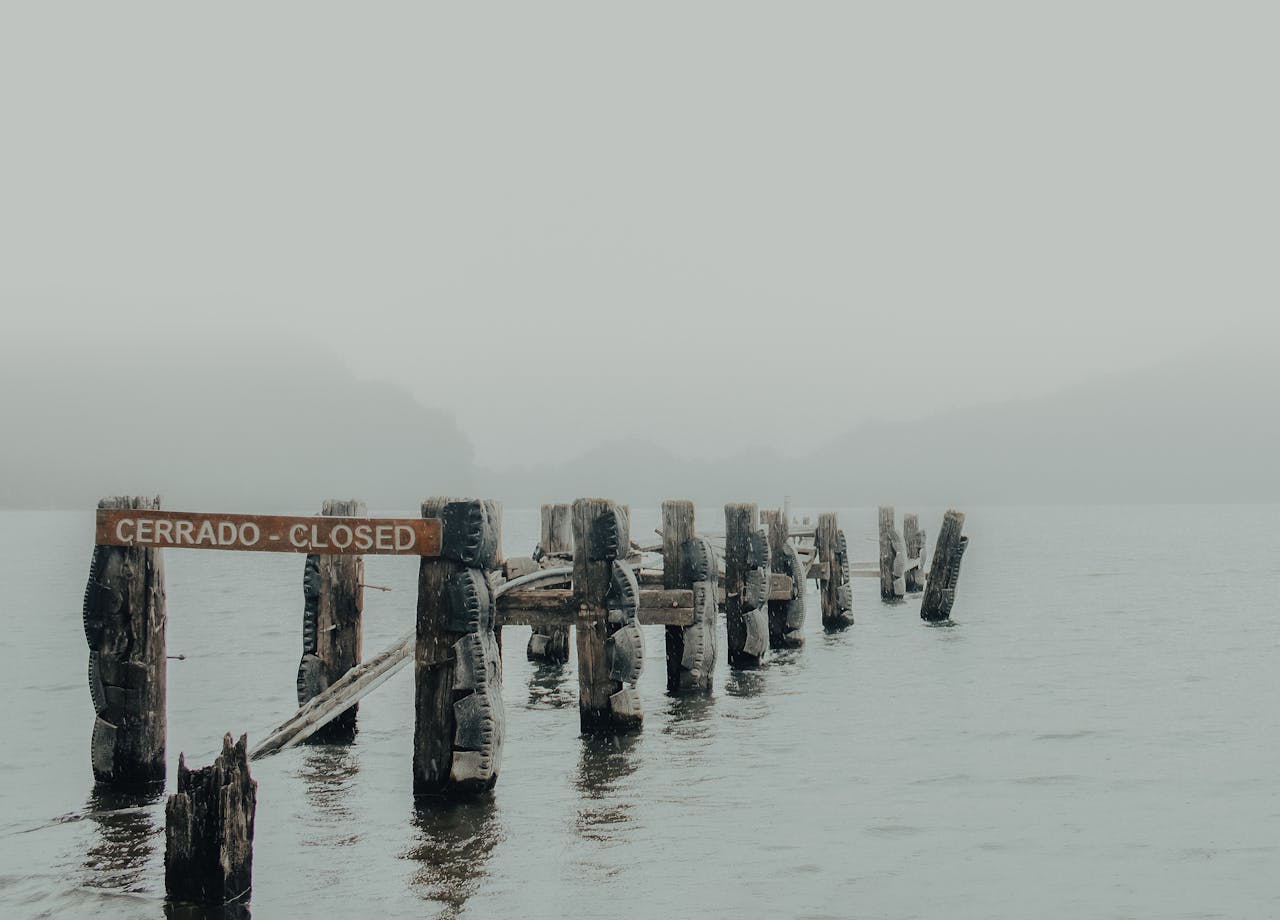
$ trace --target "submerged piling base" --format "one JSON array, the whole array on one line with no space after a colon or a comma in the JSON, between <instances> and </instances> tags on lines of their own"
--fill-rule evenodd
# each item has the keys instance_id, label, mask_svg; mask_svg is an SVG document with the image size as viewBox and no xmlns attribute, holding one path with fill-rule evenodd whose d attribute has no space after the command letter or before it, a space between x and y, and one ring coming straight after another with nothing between
<instances>
[{"instance_id":1,"label":"submerged piling base","mask_svg":"<svg viewBox=\"0 0 1280 920\"><path fill-rule=\"evenodd\" d=\"M180 755L177 792L169 797L166 808L165 886L170 901L217 905L249 899L252 882L252 855L257 783L250 777L247 754L247 739L244 735L233 745L230 733L224 736L222 752L209 767L190 770Z\"/></svg>"}]
</instances>

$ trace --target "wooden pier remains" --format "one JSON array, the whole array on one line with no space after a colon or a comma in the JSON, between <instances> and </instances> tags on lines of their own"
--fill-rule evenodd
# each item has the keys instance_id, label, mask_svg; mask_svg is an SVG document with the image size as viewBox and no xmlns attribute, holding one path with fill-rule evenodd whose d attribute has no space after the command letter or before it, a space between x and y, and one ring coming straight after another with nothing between
<instances>
[{"instance_id":1,"label":"wooden pier remains","mask_svg":"<svg viewBox=\"0 0 1280 920\"><path fill-rule=\"evenodd\" d=\"M571 602L577 612L575 626L578 666L580 724L584 731L632 730L642 725L643 713L635 686L644 663L644 643L638 620L640 590L632 570L624 563L630 547L629 519L622 507L605 499L578 499L572 505L574 552Z\"/></svg>"},{"instance_id":2,"label":"wooden pier remains","mask_svg":"<svg viewBox=\"0 0 1280 920\"><path fill-rule=\"evenodd\" d=\"M948 622L955 599L955 591L958 583L961 561L968 545L968 537L962 535L965 515L957 510L948 510L944 516L925 589L921 607L921 619L934 624Z\"/></svg>"},{"instance_id":3,"label":"wooden pier remains","mask_svg":"<svg viewBox=\"0 0 1280 920\"><path fill-rule=\"evenodd\" d=\"M945 512L927 578L924 574L925 536L914 513L905 515L899 536L892 506L878 510L879 560L855 563L834 512L792 528L788 511L744 503L724 504L724 535L700 534L690 500L663 501L660 545L635 545L627 507L603 498L542 506L540 541L531 557L502 559L502 506L486 498L429 498L417 518L369 518L361 501L327 499L318 517L162 512L159 498L102 498L82 614L95 721L90 749L95 781L118 786L165 781L165 548L244 550L307 554L303 570L303 652L297 678L299 709L254 748L228 734L214 763L193 771L179 754L177 788L165 806L165 892L170 902L218 906L247 902L251 889L257 787L249 763L311 738L332 743L352 741L358 702L411 660L415 674L412 787L416 797L473 797L495 788L502 764L506 716L503 711L500 627L530 625L529 659L567 661L571 627L576 639L580 726L584 734L635 732L645 723L637 685L645 659L644 625L665 627L668 694L708 694L715 684L719 613L723 610L730 668L759 668L773 650L803 647L806 585L816 580L824 631L844 630L853 623L852 577L878 577L883 600L923 590L920 618L930 624L948 625L967 544L963 512ZM419 586L414 629L376 656L360 660L365 553L419 558Z\"/></svg>"},{"instance_id":4,"label":"wooden pier remains","mask_svg":"<svg viewBox=\"0 0 1280 920\"><path fill-rule=\"evenodd\" d=\"M755 503L732 503L725 506L725 549L724 602L728 664L736 668L754 668L760 665L769 646L768 605L770 578L768 537L758 526L758 509Z\"/></svg>"},{"instance_id":5,"label":"wooden pier remains","mask_svg":"<svg viewBox=\"0 0 1280 920\"><path fill-rule=\"evenodd\" d=\"M923 590L925 582L925 549L927 541L925 531L919 527L918 515L906 512L903 517L903 535L907 558L905 577L905 590L909 593L917 593Z\"/></svg>"},{"instance_id":6,"label":"wooden pier remains","mask_svg":"<svg viewBox=\"0 0 1280 920\"><path fill-rule=\"evenodd\" d=\"M502 506L489 499L436 497L422 503L420 519L368 518L362 502L326 500L318 517L226 515L161 511L159 499L117 496L101 501L83 612L95 724L90 752L96 781L120 786L163 781L165 746L165 593L162 548L183 548L304 553L303 657L297 677L300 709L251 750L245 735L234 745L229 734L212 765L191 771L180 756L176 793L167 801L165 876L170 901L220 905L249 898L257 786L248 763L313 737L335 743L352 739L358 702L412 659L416 675L412 786L416 797L470 797L493 789L501 770L505 731L499 634L503 624L532 626L529 658L565 661L571 627L576 638L580 724L583 734L636 732L645 721L637 684L645 660L644 625L664 626L668 693L708 693L714 685L719 611L724 610L728 661L732 668L759 668L770 650L803 646L807 581L816 580L824 629L839 630L854 624L852 577L877 577L886 600L922 589L921 619L949 626L962 558L968 545L962 512L945 513L928 574L924 577L925 537L914 514L904 516L904 537L897 534L892 507L878 509L880 559L854 563L834 512L791 529L787 513L747 503L726 504L724 534L698 533L692 501L663 502L660 544L642 547L632 541L629 509L605 498L542 506L542 536L533 557L502 558ZM418 557L418 594L414 629L377 656L361 661L364 553ZM660 556L660 572L645 557Z\"/></svg>"},{"instance_id":7,"label":"wooden pier remains","mask_svg":"<svg viewBox=\"0 0 1280 920\"><path fill-rule=\"evenodd\" d=\"M896 527L895 509L891 506L880 506L878 516L879 542L880 547L879 574L882 600L891 600L904 597L909 591L913 593L923 589L924 543L925 537L923 531L918 530L918 516L909 514L904 516L904 529L909 535L905 540Z\"/></svg>"},{"instance_id":8,"label":"wooden pier remains","mask_svg":"<svg viewBox=\"0 0 1280 920\"><path fill-rule=\"evenodd\" d=\"M694 503L687 500L670 500L662 503L662 527L663 587L667 590L689 590L693 596L693 622L688 625L667 625L666 630L667 685L670 692L692 689L710 691L716 661L719 561L710 540L696 535Z\"/></svg>"},{"instance_id":9,"label":"wooden pier remains","mask_svg":"<svg viewBox=\"0 0 1280 920\"><path fill-rule=\"evenodd\" d=\"M187 768L184 755L180 755L176 792L166 802L165 888L168 900L205 905L220 905L249 899L252 886L252 863L257 784L250 776L245 735L233 744L231 734L224 735L222 751L210 766L194 770Z\"/></svg>"},{"instance_id":10,"label":"wooden pier remains","mask_svg":"<svg viewBox=\"0 0 1280 920\"><path fill-rule=\"evenodd\" d=\"M501 509L493 500L436 498L423 502L422 516L443 522L439 557L423 557L420 565L416 636L416 689L413 782L415 795L440 795L481 792L493 788L501 766L504 715L501 694L501 662L495 634L496 610L488 576L501 562Z\"/></svg>"},{"instance_id":11,"label":"wooden pier remains","mask_svg":"<svg viewBox=\"0 0 1280 920\"><path fill-rule=\"evenodd\" d=\"M828 629L838 629L853 624L852 586L847 542L844 532L839 529L837 517L833 512L819 515L815 536L815 546L819 559L819 591L823 626Z\"/></svg>"},{"instance_id":12,"label":"wooden pier remains","mask_svg":"<svg viewBox=\"0 0 1280 920\"><path fill-rule=\"evenodd\" d=\"M489 499L432 498L423 503L420 519L372 519L358 501L327 501L316 518L161 512L157 499L119 498L102 501L84 613L90 652L90 686L97 716L91 752L97 780L116 784L164 779L164 588L161 550L167 547L305 553L304 655L299 682L300 709L246 754L255 760L317 735L331 741L350 740L357 702L411 659L415 662L414 792L426 796L472 795L492 788L500 772L504 736L499 631L503 625L529 625L539 637L576 634L581 728L589 732L628 732L643 726L643 711L636 686L645 659L643 625L665 626L668 693L707 692L714 686L719 612L724 610L730 667L759 667L769 650L803 645L806 582L816 580L824 629L843 629L853 623L852 577L919 575L924 539L913 515L904 520L912 540L894 539L892 508L879 511L882 556L878 563L851 561L847 540L832 512L792 531L785 513L742 502L726 505L724 534L698 533L693 504L685 499L662 503L661 543L643 548L632 542L628 509L606 499L580 499L571 506L545 505L539 556L503 560L501 507ZM360 661L363 561L366 552L419 558L419 590L414 631L368 661ZM921 617L928 622L948 621L965 546L962 513L946 512L922 600ZM563 535L563 509L568 509L573 537ZM659 556L660 572L644 559ZM723 568L715 541L723 540Z\"/></svg>"},{"instance_id":13,"label":"wooden pier remains","mask_svg":"<svg viewBox=\"0 0 1280 920\"><path fill-rule=\"evenodd\" d=\"M570 504L542 504L541 509L541 536L532 558L533 562L543 569L568 563L573 557L573 532ZM528 659L563 663L569 661L569 627L555 625L542 629L536 626L532 629L527 649Z\"/></svg>"},{"instance_id":14,"label":"wooden pier remains","mask_svg":"<svg viewBox=\"0 0 1280 920\"><path fill-rule=\"evenodd\" d=\"M767 525L769 556L773 575L788 579L791 583L784 588L782 597L775 597L772 578L768 614L770 649L797 648L804 643L803 629L805 614L805 582L807 571L794 544L789 540L789 527L786 513L780 509L762 512Z\"/></svg>"},{"instance_id":15,"label":"wooden pier remains","mask_svg":"<svg viewBox=\"0 0 1280 920\"><path fill-rule=\"evenodd\" d=\"M298 668L297 689L298 702L301 707L361 662L364 573L364 557L356 555L308 554L304 568L303 654ZM357 703L353 705L313 735L315 740L329 742L350 741L356 733ZM366 505L361 501L329 499L322 504L322 516L367 517Z\"/></svg>"},{"instance_id":16,"label":"wooden pier remains","mask_svg":"<svg viewBox=\"0 0 1280 920\"><path fill-rule=\"evenodd\" d=\"M92 770L97 781L117 787L164 781L165 775L166 737L166 604L163 560L159 549L145 546L107 545L99 538L93 550L83 607L83 625L89 649L88 680L95 713L91 744ZM99 502L99 512L159 511L161 499L144 497L112 497Z\"/></svg>"}]
</instances>

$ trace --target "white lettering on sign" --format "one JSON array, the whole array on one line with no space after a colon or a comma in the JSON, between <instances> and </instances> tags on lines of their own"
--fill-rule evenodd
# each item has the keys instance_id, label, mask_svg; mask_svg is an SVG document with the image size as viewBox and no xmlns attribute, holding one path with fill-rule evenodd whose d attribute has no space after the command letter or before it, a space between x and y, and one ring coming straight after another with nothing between
<instances>
[{"instance_id":1,"label":"white lettering on sign","mask_svg":"<svg viewBox=\"0 0 1280 920\"><path fill-rule=\"evenodd\" d=\"M195 548L327 554L387 554L435 556L440 549L441 523L438 519L381 519L329 516L294 517L261 515L189 513L154 510L99 509L96 542L100 545Z\"/></svg>"}]
</instances>

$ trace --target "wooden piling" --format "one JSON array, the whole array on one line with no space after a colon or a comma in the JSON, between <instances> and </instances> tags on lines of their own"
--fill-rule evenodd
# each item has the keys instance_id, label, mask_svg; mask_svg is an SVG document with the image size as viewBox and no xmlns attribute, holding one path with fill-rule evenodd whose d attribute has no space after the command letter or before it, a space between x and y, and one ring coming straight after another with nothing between
<instances>
[{"instance_id":1,"label":"wooden piling","mask_svg":"<svg viewBox=\"0 0 1280 920\"><path fill-rule=\"evenodd\" d=\"M841 629L853 623L851 588L847 544L843 532L839 529L837 515L833 513L819 514L815 535L815 546L823 572L819 579L819 590L823 626L827 629Z\"/></svg>"},{"instance_id":2,"label":"wooden piling","mask_svg":"<svg viewBox=\"0 0 1280 920\"><path fill-rule=\"evenodd\" d=\"M949 620L959 575L961 561L968 544L968 538L962 535L965 514L955 510L948 510L945 514L935 547L932 563L921 604L921 618L928 622L940 622Z\"/></svg>"},{"instance_id":3,"label":"wooden piling","mask_svg":"<svg viewBox=\"0 0 1280 920\"><path fill-rule=\"evenodd\" d=\"M497 781L501 759L504 719L501 695L501 661L494 630L495 606L487 575L501 563L501 511L497 503L488 500L433 497L422 503L422 517L442 519L443 528L440 557L423 557L420 563L415 670L414 794L419 795L469 795L491 789Z\"/></svg>"},{"instance_id":4,"label":"wooden piling","mask_svg":"<svg viewBox=\"0 0 1280 920\"><path fill-rule=\"evenodd\" d=\"M790 599L772 599L768 601L770 647L776 649L797 647L803 644L804 597L805 587L804 571L796 550L789 540L789 526L785 512L778 510L768 510L761 512L768 529L768 542L771 573L785 575L792 580Z\"/></svg>"},{"instance_id":5,"label":"wooden piling","mask_svg":"<svg viewBox=\"0 0 1280 920\"><path fill-rule=\"evenodd\" d=\"M358 555L312 555L306 557L304 583L303 655L298 669L297 688L299 707L304 705L359 664L362 658L362 629L364 558ZM313 735L310 740L325 743L351 742L356 732L357 704L353 705ZM363 501L329 499L322 504L322 516L367 517L367 510Z\"/></svg>"},{"instance_id":6,"label":"wooden piling","mask_svg":"<svg viewBox=\"0 0 1280 920\"><path fill-rule=\"evenodd\" d=\"M226 734L221 753L210 766L189 770L180 754L176 792L167 799L166 812L165 887L170 901L215 905L247 901L251 893L253 844L257 783L250 776L245 735L233 747L231 734Z\"/></svg>"},{"instance_id":7,"label":"wooden piling","mask_svg":"<svg viewBox=\"0 0 1280 920\"><path fill-rule=\"evenodd\" d=\"M758 509L755 503L732 503L725 506L726 535L725 558L725 600L724 604L728 650L727 657L731 668L753 668L759 666L768 646L768 623L767 600L769 581L767 542L758 538ZM754 578L756 582L752 591L749 582ZM753 538L757 548L753 553Z\"/></svg>"},{"instance_id":8,"label":"wooden piling","mask_svg":"<svg viewBox=\"0 0 1280 920\"><path fill-rule=\"evenodd\" d=\"M663 586L665 590L688 589L694 593L694 622L687 626L668 626L666 630L667 684L670 692L693 689L707 691L712 688L716 660L719 569L719 561L710 541L697 536L693 502L686 500L669 500L662 503L663 565Z\"/></svg>"},{"instance_id":9,"label":"wooden piling","mask_svg":"<svg viewBox=\"0 0 1280 920\"><path fill-rule=\"evenodd\" d=\"M926 532L918 527L918 515L906 512L903 519L903 535L907 558L907 567L905 575L905 590L909 593L917 593L923 590L925 585L924 553L927 542Z\"/></svg>"},{"instance_id":10,"label":"wooden piling","mask_svg":"<svg viewBox=\"0 0 1280 920\"><path fill-rule=\"evenodd\" d=\"M881 594L883 600L905 597L906 589L906 573L907 553L904 540L896 528L894 507L884 506L879 509L880 568Z\"/></svg>"},{"instance_id":11,"label":"wooden piling","mask_svg":"<svg viewBox=\"0 0 1280 920\"><path fill-rule=\"evenodd\" d=\"M165 780L166 704L166 606L162 550L152 548L98 545L94 548L83 606L83 622L89 650L88 679L96 716L91 741L92 768L96 780L117 787ZM101 509L159 510L161 499L144 497L110 497L98 502Z\"/></svg>"},{"instance_id":12,"label":"wooden piling","mask_svg":"<svg viewBox=\"0 0 1280 920\"><path fill-rule=\"evenodd\" d=\"M541 509L541 537L534 557L545 567L565 563L573 554L573 537L571 507L567 504L542 504ZM527 649L527 657L531 660L541 660L555 662L567 662L569 658L569 627L551 626L544 632L539 629L532 630Z\"/></svg>"},{"instance_id":13,"label":"wooden piling","mask_svg":"<svg viewBox=\"0 0 1280 920\"><path fill-rule=\"evenodd\" d=\"M661 505L662 550L663 560L663 587L667 590L691 588L692 583L688 576L687 551L695 533L695 515L693 503L687 500L666 500ZM668 626L665 630L666 663L668 691L680 690L680 671L684 648L684 633L682 627Z\"/></svg>"},{"instance_id":14,"label":"wooden piling","mask_svg":"<svg viewBox=\"0 0 1280 920\"><path fill-rule=\"evenodd\" d=\"M576 628L580 718L582 730L614 732L640 728L644 718L634 684L643 654L643 642L635 612L638 608L638 586L631 580L636 595L630 618L621 611L616 623L609 623L609 601L611 592L619 596L629 588L624 576L631 571L615 562L627 555L630 541L629 524L624 511L608 499L577 499L572 506L574 549L572 591L578 610ZM614 635L625 631L621 641Z\"/></svg>"}]
</instances>

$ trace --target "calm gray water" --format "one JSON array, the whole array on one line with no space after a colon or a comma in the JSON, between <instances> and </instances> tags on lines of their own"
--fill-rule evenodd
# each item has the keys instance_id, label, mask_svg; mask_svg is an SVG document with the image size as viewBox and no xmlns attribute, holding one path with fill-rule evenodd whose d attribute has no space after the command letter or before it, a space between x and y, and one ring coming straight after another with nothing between
<instances>
[{"instance_id":1,"label":"calm gray water","mask_svg":"<svg viewBox=\"0 0 1280 920\"><path fill-rule=\"evenodd\" d=\"M260 787L251 912L260 920L322 916L443 917L849 917L870 918L1280 917L1280 731L1273 704L1280 690L1280 507L1181 506L1129 508L967 508L970 543L951 629L925 628L915 602L881 604L873 579L855 579L855 627L824 636L813 599L805 649L776 655L758 672L719 671L711 699L676 699L665 695L661 628L646 628L645 730L622 740L587 741L578 734L575 671L532 667L523 657L527 628L506 630L505 694L508 736L496 794L470 804L416 811L411 793L412 673L408 668L362 703L358 741L351 747L302 747L253 765ZM94 794L87 747L92 720L80 610L92 540L91 514L5 513L0 515L0 584L4 585L3 747L0 751L0 917L163 917L163 798L144 813L85 820L18 834L62 814L122 804ZM169 653L188 655L169 666L170 783L180 749L205 764L227 730L257 737L293 710L301 615L301 556L168 551ZM417 560L370 556L366 580L396 590L366 593L365 652L372 655L412 626ZM875 510L840 511L856 559L875 558ZM537 512L507 510L506 552L528 554L536 540ZM707 529L723 530L723 513L711 507L698 515ZM633 534L647 533L658 518L634 513ZM919 508L933 537L943 510Z\"/></svg>"}]
</instances>

